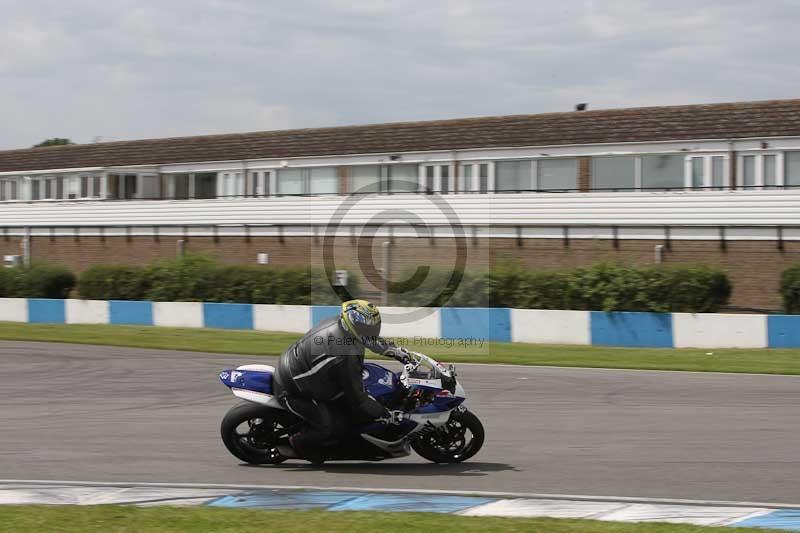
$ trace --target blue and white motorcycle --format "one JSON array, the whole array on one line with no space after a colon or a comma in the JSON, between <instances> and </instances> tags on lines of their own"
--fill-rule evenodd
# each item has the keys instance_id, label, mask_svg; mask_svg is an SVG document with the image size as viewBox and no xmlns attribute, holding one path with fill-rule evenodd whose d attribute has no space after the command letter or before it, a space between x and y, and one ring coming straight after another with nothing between
<instances>
[{"instance_id":1,"label":"blue and white motorcycle","mask_svg":"<svg viewBox=\"0 0 800 533\"><path fill-rule=\"evenodd\" d=\"M426 355L408 351L408 359L401 372L393 372L370 361L364 364L363 379L367 393L396 414L391 421L379 421L353 428L350 434L324 449L325 460L360 460L377 461L409 455L411 449L426 459L438 463L459 463L472 457L483 447L484 429L479 419L462 404L466 398L464 389L457 381L454 365L445 367ZM224 417L221 426L222 440L229 451L240 460L253 464L279 464L287 459L277 449L278 445L289 446L288 437L302 427L303 420L282 407L273 394L272 379L275 367L260 364L243 366L221 372L218 377L238 397L247 401L231 408Z\"/></svg>"}]
</instances>

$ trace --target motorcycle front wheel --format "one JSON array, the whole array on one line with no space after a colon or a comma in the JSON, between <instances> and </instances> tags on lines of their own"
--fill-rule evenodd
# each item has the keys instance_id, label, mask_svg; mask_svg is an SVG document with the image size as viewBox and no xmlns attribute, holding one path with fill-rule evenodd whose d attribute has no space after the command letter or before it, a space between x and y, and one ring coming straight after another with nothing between
<instances>
[{"instance_id":1,"label":"motorcycle front wheel","mask_svg":"<svg viewBox=\"0 0 800 533\"><path fill-rule=\"evenodd\" d=\"M478 417L469 411L455 411L446 425L411 442L413 450L427 460L438 463L457 463L462 462L474 456L481 448L484 442L484 428Z\"/></svg>"},{"instance_id":2,"label":"motorcycle front wheel","mask_svg":"<svg viewBox=\"0 0 800 533\"><path fill-rule=\"evenodd\" d=\"M223 442L230 453L244 462L257 465L264 464L278 464L286 460L275 448L281 439L286 440L287 428L290 423L282 411L249 402L237 405L229 410L223 418L220 429Z\"/></svg>"}]
</instances>

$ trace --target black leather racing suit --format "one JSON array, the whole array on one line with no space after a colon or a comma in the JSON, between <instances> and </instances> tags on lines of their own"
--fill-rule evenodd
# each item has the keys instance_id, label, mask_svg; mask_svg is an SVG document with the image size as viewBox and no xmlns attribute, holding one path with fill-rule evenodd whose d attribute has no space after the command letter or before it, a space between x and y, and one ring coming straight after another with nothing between
<instances>
[{"instance_id":1,"label":"black leather racing suit","mask_svg":"<svg viewBox=\"0 0 800 533\"><path fill-rule=\"evenodd\" d=\"M388 415L387 409L368 395L364 389L362 377L365 348L342 326L339 317L322 322L292 345L281 355L274 378L274 388L279 401L288 409L306 421L309 426L293 437L292 443L301 453L319 447L334 438L340 437L351 424L380 418Z\"/></svg>"}]
</instances>

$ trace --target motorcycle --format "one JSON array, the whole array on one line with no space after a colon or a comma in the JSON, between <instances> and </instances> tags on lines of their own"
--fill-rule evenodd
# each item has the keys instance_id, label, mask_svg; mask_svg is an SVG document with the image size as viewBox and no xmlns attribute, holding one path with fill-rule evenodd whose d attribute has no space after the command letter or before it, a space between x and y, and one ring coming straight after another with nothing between
<instances>
[{"instance_id":1,"label":"motorcycle","mask_svg":"<svg viewBox=\"0 0 800 533\"><path fill-rule=\"evenodd\" d=\"M456 378L455 365L444 366L426 355L416 352L407 352L402 371L396 373L375 363L365 362L362 374L365 391L395 414L391 420L376 421L352 429L349 434L324 448L323 460L358 460L377 461L411 455L411 449L427 460L438 463L458 463L473 457L482 447L484 440L484 428L478 417L464 406L466 393ZM228 411L221 422L221 437L229 452L244 462L257 465L281 463L288 459L277 450L279 445L290 446L289 437L302 428L303 420L284 408L273 394L272 379L275 369L268 365L255 364L222 371L218 378L239 398L245 400Z\"/></svg>"}]
</instances>

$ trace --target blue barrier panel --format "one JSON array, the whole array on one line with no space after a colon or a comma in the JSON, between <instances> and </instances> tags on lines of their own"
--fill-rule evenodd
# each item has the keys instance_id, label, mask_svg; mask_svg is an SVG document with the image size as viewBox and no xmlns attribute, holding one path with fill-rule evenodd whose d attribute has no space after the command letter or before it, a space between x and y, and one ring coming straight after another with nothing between
<instances>
[{"instance_id":1,"label":"blue barrier panel","mask_svg":"<svg viewBox=\"0 0 800 533\"><path fill-rule=\"evenodd\" d=\"M341 312L341 306L312 306L312 327L314 327L322 321L331 317L339 315Z\"/></svg>"},{"instance_id":2,"label":"blue barrier panel","mask_svg":"<svg viewBox=\"0 0 800 533\"><path fill-rule=\"evenodd\" d=\"M65 312L65 304L64 300L50 299L28 299L28 322L33 323L66 323Z\"/></svg>"},{"instance_id":3,"label":"blue barrier panel","mask_svg":"<svg viewBox=\"0 0 800 533\"><path fill-rule=\"evenodd\" d=\"M441 332L443 338L477 339L501 342L511 342L511 313L509 308L453 308L443 307L441 311Z\"/></svg>"},{"instance_id":4,"label":"blue barrier panel","mask_svg":"<svg viewBox=\"0 0 800 533\"><path fill-rule=\"evenodd\" d=\"M768 348L793 348L800 347L800 315L767 315L768 341Z\"/></svg>"},{"instance_id":5,"label":"blue barrier panel","mask_svg":"<svg viewBox=\"0 0 800 533\"><path fill-rule=\"evenodd\" d=\"M211 303L203 303L204 327L209 328L234 329L253 329L253 306L249 304Z\"/></svg>"},{"instance_id":6,"label":"blue barrier panel","mask_svg":"<svg viewBox=\"0 0 800 533\"><path fill-rule=\"evenodd\" d=\"M113 300L109 302L109 319L111 324L143 325L152 326L153 322L152 302L146 301L119 301Z\"/></svg>"},{"instance_id":7,"label":"blue barrier panel","mask_svg":"<svg viewBox=\"0 0 800 533\"><path fill-rule=\"evenodd\" d=\"M591 345L602 345L638 347L673 347L672 315L667 313L607 312L592 311L590 315L591 327Z\"/></svg>"}]
</instances>

